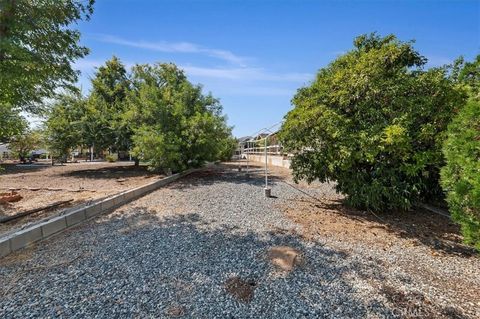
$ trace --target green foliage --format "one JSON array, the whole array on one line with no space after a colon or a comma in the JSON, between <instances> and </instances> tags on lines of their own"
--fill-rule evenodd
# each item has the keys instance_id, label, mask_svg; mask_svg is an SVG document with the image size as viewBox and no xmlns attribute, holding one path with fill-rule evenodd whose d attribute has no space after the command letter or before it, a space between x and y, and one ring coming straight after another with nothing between
<instances>
[{"instance_id":1,"label":"green foliage","mask_svg":"<svg viewBox=\"0 0 480 319\"><path fill-rule=\"evenodd\" d=\"M124 125L123 119L125 98L129 89L129 83L124 66L115 56L114 57L98 69L92 80L92 91L88 98L83 98L78 91L71 91L59 96L49 112L46 123L49 146L56 156L62 157L68 154L71 149L78 146L93 146L98 151L109 150L128 150L132 133Z\"/></svg>"},{"instance_id":2,"label":"green foliage","mask_svg":"<svg viewBox=\"0 0 480 319\"><path fill-rule=\"evenodd\" d=\"M88 100L88 116L84 120L86 141L87 145L93 145L93 142L99 149L122 150L129 150L131 143L131 138L132 132L124 119L123 115L125 111L125 100L130 88L130 82L127 76L126 69L119 59L114 56L103 66L99 67L92 81L92 91Z\"/></svg>"},{"instance_id":3,"label":"green foliage","mask_svg":"<svg viewBox=\"0 0 480 319\"><path fill-rule=\"evenodd\" d=\"M452 67L452 72L451 77L453 81L465 87L470 96L475 99L480 100L480 54L476 56L475 60L470 62L466 62L463 57L461 57L455 61Z\"/></svg>"},{"instance_id":4,"label":"green foliage","mask_svg":"<svg viewBox=\"0 0 480 319\"><path fill-rule=\"evenodd\" d=\"M226 125L226 118L221 114L222 108L217 99L202 93L201 87L192 85L181 70L172 64L138 65L133 68L132 75L129 79L123 64L115 57L99 68L92 81L92 90L90 96L86 99L77 93L71 93L61 96L53 107L46 122L46 129L50 148L60 156L68 153L70 149L79 145L94 146L97 151L131 150L134 156L148 162L153 170L179 171L191 167L199 166L205 162L229 157L234 144L231 134L231 128Z\"/></svg>"},{"instance_id":5,"label":"green foliage","mask_svg":"<svg viewBox=\"0 0 480 319\"><path fill-rule=\"evenodd\" d=\"M221 115L222 108L218 101L210 95L203 95L200 86L194 86L187 79L184 73L173 64L157 64L153 65L138 65L133 68L132 83L132 90L128 96L128 109L125 115L125 122L129 123L131 129L134 133L132 138L134 146L134 154L143 160L148 161L152 169L178 171L191 167L199 166L205 162L218 159L224 147L225 141L229 139L231 135L230 129L226 124L226 118Z\"/></svg>"},{"instance_id":6,"label":"green foliage","mask_svg":"<svg viewBox=\"0 0 480 319\"><path fill-rule=\"evenodd\" d=\"M219 151L218 160L224 161L228 161L231 160L234 153L238 145L238 140L235 138L231 136L225 136L220 143L219 147Z\"/></svg>"},{"instance_id":7,"label":"green foliage","mask_svg":"<svg viewBox=\"0 0 480 319\"><path fill-rule=\"evenodd\" d=\"M37 111L38 104L44 97L51 97L58 88L71 86L77 79L77 72L72 69L72 62L83 57L88 53L88 49L79 44L80 38L79 31L69 26L83 19L88 19L92 13L94 0L66 0L62 1L50 0L1 0L0 6L0 104L32 111Z\"/></svg>"},{"instance_id":8,"label":"green foliage","mask_svg":"<svg viewBox=\"0 0 480 319\"><path fill-rule=\"evenodd\" d=\"M27 121L20 115L18 110L13 109L9 106L0 104L0 143L7 143L12 136L19 135L27 129L28 125Z\"/></svg>"},{"instance_id":9,"label":"green foliage","mask_svg":"<svg viewBox=\"0 0 480 319\"><path fill-rule=\"evenodd\" d=\"M111 163L116 162L117 159L114 155L110 154L105 157L105 158L107 161Z\"/></svg>"},{"instance_id":10,"label":"green foliage","mask_svg":"<svg viewBox=\"0 0 480 319\"><path fill-rule=\"evenodd\" d=\"M69 92L58 97L51 109L50 109L47 121L45 123L45 137L47 146L53 157L60 158L67 157L71 150L77 146L85 143L84 125L82 121L85 117L86 111L86 100L77 92Z\"/></svg>"},{"instance_id":11,"label":"green foliage","mask_svg":"<svg viewBox=\"0 0 480 319\"><path fill-rule=\"evenodd\" d=\"M28 130L18 135L14 136L11 140L9 144L9 149L13 151L14 156L18 157L20 160L25 161L26 159L33 150L40 147L42 139L41 133L38 131L32 131Z\"/></svg>"},{"instance_id":12,"label":"green foliage","mask_svg":"<svg viewBox=\"0 0 480 319\"><path fill-rule=\"evenodd\" d=\"M443 150L446 160L446 166L442 168L441 174L442 180L442 185L447 193L447 199L452 217L457 222L461 225L462 231L466 242L474 245L480 250L480 101L470 100L465 107L461 109L448 128L448 137L444 144Z\"/></svg>"},{"instance_id":13,"label":"green foliage","mask_svg":"<svg viewBox=\"0 0 480 319\"><path fill-rule=\"evenodd\" d=\"M347 195L348 202L353 206L376 210L388 208L407 209L416 201L423 200L441 193L438 182L439 168L443 163L441 145L444 139L444 131L451 118L453 109L464 104L465 95L453 85L444 69L423 70L426 59L413 49L411 42L401 42L393 36L382 37L372 34L355 38L355 48L337 59L318 72L316 79L311 85L300 89L292 101L295 107L288 115L280 133L280 138L287 152L295 154L292 164L295 179L336 181L336 190Z\"/></svg>"},{"instance_id":14,"label":"green foliage","mask_svg":"<svg viewBox=\"0 0 480 319\"><path fill-rule=\"evenodd\" d=\"M456 61L453 67L452 78L459 86L465 87L471 98L465 107L461 108L448 128L448 137L443 146L443 151L447 164L442 168L441 175L442 186L447 195L447 199L452 217L460 225L466 243L473 245L480 251L480 55L472 62L465 62L462 57Z\"/></svg>"}]
</instances>

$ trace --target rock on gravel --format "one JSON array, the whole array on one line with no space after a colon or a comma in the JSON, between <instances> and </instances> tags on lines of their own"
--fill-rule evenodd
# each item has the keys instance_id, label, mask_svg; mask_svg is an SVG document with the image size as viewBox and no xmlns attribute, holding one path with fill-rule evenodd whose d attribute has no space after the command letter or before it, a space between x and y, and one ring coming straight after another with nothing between
<instances>
[{"instance_id":1,"label":"rock on gravel","mask_svg":"<svg viewBox=\"0 0 480 319\"><path fill-rule=\"evenodd\" d=\"M307 241L300 236L301 228L287 219L278 207L299 194L295 189L275 178L272 186L274 198L265 198L263 194L263 179L259 176L246 177L228 166L188 177L122 207L109 214L97 218L30 248L0 260L0 318L7 318L104 318L109 317L174 318L395 318L424 314L447 318L451 313L474 318L479 305L468 306L469 299L460 304L448 304L453 299L437 300L443 292L413 281L407 270L394 268L395 252L384 253L373 248L344 246L333 239L319 238ZM272 248L276 258L284 258L293 266L288 272L271 262ZM321 196L322 192L331 192L330 186L312 188L311 193ZM301 263L296 263L293 255L301 255Z\"/></svg>"}]
</instances>

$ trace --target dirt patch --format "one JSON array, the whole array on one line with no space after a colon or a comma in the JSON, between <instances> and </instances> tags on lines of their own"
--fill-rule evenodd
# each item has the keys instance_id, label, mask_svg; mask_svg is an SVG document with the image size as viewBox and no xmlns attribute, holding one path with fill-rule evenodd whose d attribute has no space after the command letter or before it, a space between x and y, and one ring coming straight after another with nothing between
<instances>
[{"instance_id":1,"label":"dirt patch","mask_svg":"<svg viewBox=\"0 0 480 319\"><path fill-rule=\"evenodd\" d=\"M271 264L273 265L278 269L287 272L291 272L294 268L302 263L301 253L297 250L291 247L285 246L276 246L269 249L267 253L267 257Z\"/></svg>"},{"instance_id":2,"label":"dirt patch","mask_svg":"<svg viewBox=\"0 0 480 319\"><path fill-rule=\"evenodd\" d=\"M254 290L256 285L255 281L251 280L245 280L239 277L229 277L225 283L225 287L226 291L238 300L242 302L246 303L250 302L253 298L254 294Z\"/></svg>"},{"instance_id":3,"label":"dirt patch","mask_svg":"<svg viewBox=\"0 0 480 319\"><path fill-rule=\"evenodd\" d=\"M17 202L23 199L23 197L16 192L12 191L13 192L5 193L0 193L0 204L3 205L4 205L8 203L12 203Z\"/></svg>"},{"instance_id":4,"label":"dirt patch","mask_svg":"<svg viewBox=\"0 0 480 319\"><path fill-rule=\"evenodd\" d=\"M431 303L420 293L412 292L407 293L399 290L391 286L383 285L380 290L380 291L393 306L403 313L400 314L402 318L435 318L435 312L433 308Z\"/></svg>"},{"instance_id":5,"label":"dirt patch","mask_svg":"<svg viewBox=\"0 0 480 319\"><path fill-rule=\"evenodd\" d=\"M167 309L166 314L171 317L180 317L184 315L185 311L183 307L179 306L172 306Z\"/></svg>"},{"instance_id":6,"label":"dirt patch","mask_svg":"<svg viewBox=\"0 0 480 319\"><path fill-rule=\"evenodd\" d=\"M307 239L312 239L317 236L329 237L334 236L344 241L355 242L361 241L387 249L398 244L408 247L423 245L429 247L432 255L439 256L454 255L464 257L476 256L475 251L462 243L462 237L458 226L447 217L430 212L423 209L417 209L405 212L390 212L376 213L358 210L345 206L340 198L325 198L314 200L304 196L299 196L295 200L281 208L291 220L301 225L303 230L302 236Z\"/></svg>"},{"instance_id":7,"label":"dirt patch","mask_svg":"<svg viewBox=\"0 0 480 319\"><path fill-rule=\"evenodd\" d=\"M46 163L39 163L35 165L2 164L2 171L0 171L0 193L8 193L13 191L23 198L18 201L0 204L0 218L9 216L38 207L46 206L55 202L74 199L68 206L74 206L107 197L122 191L143 185L163 177L150 172L144 166L136 167L132 163L124 162L111 163L101 162L83 162L81 163L69 163L65 165L51 166ZM61 207L33 214L14 221L0 224L0 234L16 229L50 216L65 208Z\"/></svg>"}]
</instances>

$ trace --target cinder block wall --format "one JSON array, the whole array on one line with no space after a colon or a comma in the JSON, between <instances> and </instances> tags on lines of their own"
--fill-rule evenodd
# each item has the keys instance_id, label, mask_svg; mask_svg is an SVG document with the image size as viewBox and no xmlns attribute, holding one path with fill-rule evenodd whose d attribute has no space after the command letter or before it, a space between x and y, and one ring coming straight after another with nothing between
<instances>
[{"instance_id":1,"label":"cinder block wall","mask_svg":"<svg viewBox=\"0 0 480 319\"><path fill-rule=\"evenodd\" d=\"M268 155L267 157L267 161L268 165L277 166L279 167L290 168L290 161L289 159L285 159L284 156L276 155ZM265 156L263 155L253 155L249 154L248 157L250 161L265 163Z\"/></svg>"}]
</instances>

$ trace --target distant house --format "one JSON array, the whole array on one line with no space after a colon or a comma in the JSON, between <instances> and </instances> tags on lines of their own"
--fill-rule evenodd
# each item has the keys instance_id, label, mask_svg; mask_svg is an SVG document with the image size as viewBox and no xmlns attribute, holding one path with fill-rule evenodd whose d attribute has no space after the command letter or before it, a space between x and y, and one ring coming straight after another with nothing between
<instances>
[{"instance_id":1,"label":"distant house","mask_svg":"<svg viewBox=\"0 0 480 319\"><path fill-rule=\"evenodd\" d=\"M244 153L245 149L249 146L247 142L253 138L250 136L245 136L237 139L238 141L238 146L235 152L235 155L240 155Z\"/></svg>"}]
</instances>

